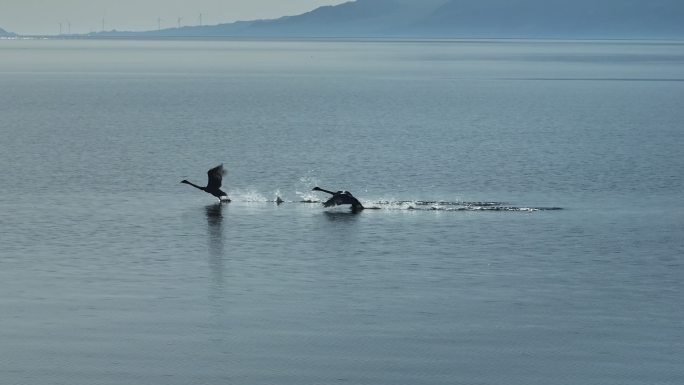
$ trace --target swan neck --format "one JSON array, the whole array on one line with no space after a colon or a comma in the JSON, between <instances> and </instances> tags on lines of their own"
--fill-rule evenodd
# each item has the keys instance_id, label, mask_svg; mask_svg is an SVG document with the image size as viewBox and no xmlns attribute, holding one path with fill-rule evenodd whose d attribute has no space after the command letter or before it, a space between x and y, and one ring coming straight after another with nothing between
<instances>
[{"instance_id":1,"label":"swan neck","mask_svg":"<svg viewBox=\"0 0 684 385\"><path fill-rule=\"evenodd\" d=\"M197 185L191 182L187 181L183 182L187 184L188 184L196 188L204 191L205 189L206 188Z\"/></svg>"},{"instance_id":2,"label":"swan neck","mask_svg":"<svg viewBox=\"0 0 684 385\"><path fill-rule=\"evenodd\" d=\"M331 191L323 189L319 187L318 190L329 194L334 195L335 193Z\"/></svg>"}]
</instances>

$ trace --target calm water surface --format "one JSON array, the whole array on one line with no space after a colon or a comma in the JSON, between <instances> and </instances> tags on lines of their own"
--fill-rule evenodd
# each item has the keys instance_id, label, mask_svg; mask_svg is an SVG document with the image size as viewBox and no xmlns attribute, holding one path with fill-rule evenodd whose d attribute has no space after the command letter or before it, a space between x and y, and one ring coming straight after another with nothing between
<instances>
[{"instance_id":1,"label":"calm water surface","mask_svg":"<svg viewBox=\"0 0 684 385\"><path fill-rule=\"evenodd\" d=\"M77 41L1 40L0 45L0 287L0 383L7 384L599 384L678 384L684 382L684 202L684 108L684 45L677 42L397 41ZM314 186L350 190L371 209L358 214L299 201L325 198L309 191ZM212 196L179 183L182 178L204 185L207 169L223 161L229 170L224 186L234 202L218 206Z\"/></svg>"}]
</instances>

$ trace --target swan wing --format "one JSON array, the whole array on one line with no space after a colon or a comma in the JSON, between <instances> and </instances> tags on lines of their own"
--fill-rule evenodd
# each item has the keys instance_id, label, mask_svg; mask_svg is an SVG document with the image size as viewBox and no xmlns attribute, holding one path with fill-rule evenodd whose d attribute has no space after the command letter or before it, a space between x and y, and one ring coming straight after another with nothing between
<instances>
[{"instance_id":1,"label":"swan wing","mask_svg":"<svg viewBox=\"0 0 684 385\"><path fill-rule=\"evenodd\" d=\"M325 207L329 207L337 205L343 204L343 203L338 195L335 195L323 203L324 208Z\"/></svg>"},{"instance_id":2,"label":"swan wing","mask_svg":"<svg viewBox=\"0 0 684 385\"><path fill-rule=\"evenodd\" d=\"M208 178L207 189L219 189L222 184L222 180L223 176L227 173L222 164L221 164L211 169L207 172Z\"/></svg>"}]
</instances>

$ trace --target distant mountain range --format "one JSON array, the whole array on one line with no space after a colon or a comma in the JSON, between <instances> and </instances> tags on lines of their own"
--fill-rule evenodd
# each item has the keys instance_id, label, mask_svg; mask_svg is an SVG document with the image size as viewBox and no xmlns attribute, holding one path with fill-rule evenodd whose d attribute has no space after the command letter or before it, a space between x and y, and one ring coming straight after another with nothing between
<instances>
[{"instance_id":1,"label":"distant mountain range","mask_svg":"<svg viewBox=\"0 0 684 385\"><path fill-rule=\"evenodd\" d=\"M142 32L130 32L114 31L94 33L87 35L93 37L335 37L417 37L476 38L684 38L684 0L357 0L334 6L325 6L303 14L270 20L245 21L209 26L191 26Z\"/></svg>"},{"instance_id":2,"label":"distant mountain range","mask_svg":"<svg viewBox=\"0 0 684 385\"><path fill-rule=\"evenodd\" d=\"M9 32L1 28L0 29L0 37L15 37L16 35L16 34Z\"/></svg>"}]
</instances>

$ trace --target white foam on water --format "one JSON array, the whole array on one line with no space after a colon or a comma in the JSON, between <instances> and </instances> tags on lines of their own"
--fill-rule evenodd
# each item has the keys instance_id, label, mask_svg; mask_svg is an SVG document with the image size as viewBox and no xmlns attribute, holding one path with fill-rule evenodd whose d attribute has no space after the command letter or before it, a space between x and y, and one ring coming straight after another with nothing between
<instances>
[{"instance_id":1,"label":"white foam on water","mask_svg":"<svg viewBox=\"0 0 684 385\"><path fill-rule=\"evenodd\" d=\"M231 190L229 196L232 201L243 202L269 202L274 201L266 197L266 196L255 190L241 190Z\"/></svg>"}]
</instances>

